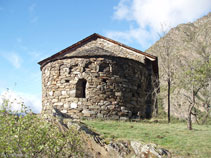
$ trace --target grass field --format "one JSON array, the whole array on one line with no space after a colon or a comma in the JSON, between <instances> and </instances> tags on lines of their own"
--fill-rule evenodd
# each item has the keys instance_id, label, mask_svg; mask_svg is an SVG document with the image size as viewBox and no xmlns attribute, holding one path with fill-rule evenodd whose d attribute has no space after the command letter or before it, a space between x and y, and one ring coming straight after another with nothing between
<instances>
[{"instance_id":1,"label":"grass field","mask_svg":"<svg viewBox=\"0 0 211 158\"><path fill-rule=\"evenodd\" d=\"M133 140L140 141L146 143L152 143L156 144L160 147L168 149L173 155L173 157L179 158L211 158L211 125L193 125L193 130L191 131L187 130L186 124L182 122L178 123L173 123L169 124L165 123L157 123L148 121L138 122L131 122L111 121L87 120L83 122L94 130L99 133L108 141L112 139L123 140Z\"/></svg>"}]
</instances>

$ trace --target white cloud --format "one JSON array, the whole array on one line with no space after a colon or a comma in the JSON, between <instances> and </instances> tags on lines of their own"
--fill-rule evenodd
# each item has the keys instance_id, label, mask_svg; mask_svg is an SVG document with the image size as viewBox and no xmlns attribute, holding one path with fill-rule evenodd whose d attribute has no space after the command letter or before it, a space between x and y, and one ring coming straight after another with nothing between
<instances>
[{"instance_id":1,"label":"white cloud","mask_svg":"<svg viewBox=\"0 0 211 158\"><path fill-rule=\"evenodd\" d=\"M22 43L22 41L23 41L21 37L17 37L19 38L16 38L17 43Z\"/></svg>"},{"instance_id":2,"label":"white cloud","mask_svg":"<svg viewBox=\"0 0 211 158\"><path fill-rule=\"evenodd\" d=\"M39 18L36 14L37 3L36 5L36 3L32 3L28 8L28 9L30 16L30 23L36 23L37 22Z\"/></svg>"},{"instance_id":3,"label":"white cloud","mask_svg":"<svg viewBox=\"0 0 211 158\"><path fill-rule=\"evenodd\" d=\"M137 25L137 27L131 29L123 32L113 31L108 32L107 35L111 37L116 37L116 39L136 40L144 47L144 38L146 38L146 41L152 40L153 42L156 38L156 35L161 32L161 24L169 23L167 24L173 27L181 23L191 22L204 15L211 11L211 1L209 0L170 0L120 0L119 4L114 8L115 12L113 17L117 20L125 20L129 22L135 22Z\"/></svg>"},{"instance_id":4,"label":"white cloud","mask_svg":"<svg viewBox=\"0 0 211 158\"><path fill-rule=\"evenodd\" d=\"M16 52L0 52L0 55L6 59L6 60L10 62L10 64L12 64L16 69L17 67L17 69L21 67L22 59Z\"/></svg>"},{"instance_id":5,"label":"white cloud","mask_svg":"<svg viewBox=\"0 0 211 158\"><path fill-rule=\"evenodd\" d=\"M19 55L15 53L10 53L12 54L8 54L6 57L9 62L16 68L17 68L17 69L21 67L21 64L22 60Z\"/></svg>"},{"instance_id":6,"label":"white cloud","mask_svg":"<svg viewBox=\"0 0 211 158\"><path fill-rule=\"evenodd\" d=\"M23 97L24 104L28 107L34 112L36 113L40 113L41 111L42 106L41 99L41 95L35 95L23 93L18 93L19 95Z\"/></svg>"},{"instance_id":7,"label":"white cloud","mask_svg":"<svg viewBox=\"0 0 211 158\"><path fill-rule=\"evenodd\" d=\"M35 9L37 5L35 4L37 3L32 3L28 8L29 12L35 12Z\"/></svg>"},{"instance_id":8,"label":"white cloud","mask_svg":"<svg viewBox=\"0 0 211 158\"><path fill-rule=\"evenodd\" d=\"M9 100L9 104L11 105L11 109L12 111L16 111L20 112L21 108L21 104L23 104L29 108L34 112L36 113L40 113L42 105L41 104L41 96L39 95L35 95L29 94L8 90L3 92L0 95L0 106L2 105L3 99L5 99Z\"/></svg>"},{"instance_id":9,"label":"white cloud","mask_svg":"<svg viewBox=\"0 0 211 158\"><path fill-rule=\"evenodd\" d=\"M42 54L40 51L32 50L31 51L29 50L28 49L27 54L30 55L33 59L38 60L41 58Z\"/></svg>"},{"instance_id":10,"label":"white cloud","mask_svg":"<svg viewBox=\"0 0 211 158\"><path fill-rule=\"evenodd\" d=\"M30 22L32 23L36 23L38 20L39 19L38 16L33 16L32 18L31 16Z\"/></svg>"},{"instance_id":11,"label":"white cloud","mask_svg":"<svg viewBox=\"0 0 211 158\"><path fill-rule=\"evenodd\" d=\"M125 19L129 20L131 19L130 10L131 5L130 0L120 0L119 4L117 5L119 6L114 7L115 11L116 11L114 15L114 18L117 19L123 19L127 18Z\"/></svg>"}]
</instances>

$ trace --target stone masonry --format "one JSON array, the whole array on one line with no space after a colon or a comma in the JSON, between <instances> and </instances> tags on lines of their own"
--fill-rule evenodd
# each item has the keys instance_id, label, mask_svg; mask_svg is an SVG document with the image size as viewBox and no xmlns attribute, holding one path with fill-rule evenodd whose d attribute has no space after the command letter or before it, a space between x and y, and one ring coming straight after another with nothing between
<instances>
[{"instance_id":1,"label":"stone masonry","mask_svg":"<svg viewBox=\"0 0 211 158\"><path fill-rule=\"evenodd\" d=\"M156 66L157 58L149 57L144 54L140 54L129 48L125 47L114 41L106 38L97 34L93 34L87 38L64 50L40 62L42 73L42 112L46 117L53 112L51 111L55 108L68 115L76 119L87 118L119 119L123 120L133 118L150 118L153 111L154 101L156 99L152 92L155 88L154 82L158 77L157 67Z\"/></svg>"}]
</instances>

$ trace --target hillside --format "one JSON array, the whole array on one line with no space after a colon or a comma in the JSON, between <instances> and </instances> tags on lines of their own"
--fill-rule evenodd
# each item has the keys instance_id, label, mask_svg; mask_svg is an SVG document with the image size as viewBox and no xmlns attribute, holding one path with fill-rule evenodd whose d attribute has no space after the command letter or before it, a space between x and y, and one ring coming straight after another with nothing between
<instances>
[{"instance_id":1,"label":"hillside","mask_svg":"<svg viewBox=\"0 0 211 158\"><path fill-rule=\"evenodd\" d=\"M158 144L158 146L169 150L173 158L206 158L210 157L211 151L210 152L211 144L211 139L209 136L211 128L211 125L204 126L198 125L194 125L194 130L190 131L186 129L186 124L181 122L177 122L169 124L165 121L158 120L159 122L150 121L132 122L102 121L96 120L94 121L86 120L85 123L90 127L99 133L106 141L113 140L125 140L138 141L143 142L149 144L153 143L154 144Z\"/></svg>"},{"instance_id":2,"label":"hillside","mask_svg":"<svg viewBox=\"0 0 211 158\"><path fill-rule=\"evenodd\" d=\"M199 51L201 51L202 47L204 47L206 53L210 53L211 49L211 11L209 14L199 19L192 23L182 24L179 25L174 28L173 28L163 37L154 44L148 49L145 51L159 57L162 52L164 51L162 46L163 46L165 42L171 39L170 48L173 52L171 53L176 53L179 55L183 55L187 56L191 58L196 58Z\"/></svg>"},{"instance_id":3,"label":"hillside","mask_svg":"<svg viewBox=\"0 0 211 158\"><path fill-rule=\"evenodd\" d=\"M167 85L165 78L166 73L164 72L163 63L166 58L166 52L168 51L170 55L170 65L171 63L173 77L172 84L174 90L171 96L171 113L175 116L182 118L186 118L187 114L187 100L182 94L178 92L177 88L182 80L181 81L182 76L182 72L186 70L185 67L190 65L196 60L206 61L210 58L211 52L211 12L209 14L199 19L192 23L181 24L172 29L153 45L148 49L147 48L146 52L158 56L159 62L159 67L161 87L161 93L164 100L165 109L167 109L166 89Z\"/></svg>"}]
</instances>

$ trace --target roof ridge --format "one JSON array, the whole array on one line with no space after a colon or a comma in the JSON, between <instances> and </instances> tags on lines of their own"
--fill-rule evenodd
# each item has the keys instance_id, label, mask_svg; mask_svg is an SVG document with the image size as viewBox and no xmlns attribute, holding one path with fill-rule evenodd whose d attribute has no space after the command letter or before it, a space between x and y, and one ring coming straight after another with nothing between
<instances>
[{"instance_id":1,"label":"roof ridge","mask_svg":"<svg viewBox=\"0 0 211 158\"><path fill-rule=\"evenodd\" d=\"M82 45L86 44L87 43L92 40L96 40L98 38L104 39L105 40L118 45L127 49L131 50L135 52L143 55L153 59L156 59L157 57L152 55L145 52L143 52L137 49L133 48L121 43L111 39L103 36L99 34L95 33L93 33L93 34L81 40L66 48L51 56L38 62L38 64L42 65L44 63L50 60L59 56L68 51L77 49L79 47Z\"/></svg>"}]
</instances>

